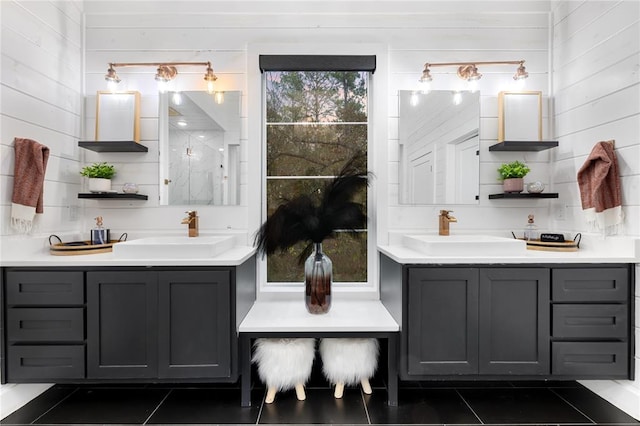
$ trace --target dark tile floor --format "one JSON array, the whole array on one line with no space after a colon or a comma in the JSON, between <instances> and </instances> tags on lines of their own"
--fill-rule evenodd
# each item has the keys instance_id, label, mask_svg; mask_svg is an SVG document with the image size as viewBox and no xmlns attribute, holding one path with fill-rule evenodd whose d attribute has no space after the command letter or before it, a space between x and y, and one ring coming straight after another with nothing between
<instances>
[{"instance_id":1,"label":"dark tile floor","mask_svg":"<svg viewBox=\"0 0 640 426\"><path fill-rule=\"evenodd\" d=\"M57 385L1 421L2 425L49 424L54 425L97 424L318 424L449 425L471 425L475 424L496 425L639 425L639 422L575 382L401 382L398 407L389 407L386 403L386 390L382 387L374 387L373 395L365 395L357 388L346 389L343 399L334 400L332 390L326 386L308 386L306 401L297 401L294 391L279 393L274 404L264 404L264 388L255 388L252 395L253 407L240 408L240 391L237 385L139 385L83 386Z\"/></svg>"}]
</instances>

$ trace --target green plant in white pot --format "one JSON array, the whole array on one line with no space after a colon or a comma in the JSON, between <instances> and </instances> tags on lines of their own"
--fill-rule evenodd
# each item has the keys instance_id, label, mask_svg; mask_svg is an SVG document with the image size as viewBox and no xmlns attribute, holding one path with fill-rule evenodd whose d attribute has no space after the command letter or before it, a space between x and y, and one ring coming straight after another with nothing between
<instances>
[{"instance_id":1,"label":"green plant in white pot","mask_svg":"<svg viewBox=\"0 0 640 426\"><path fill-rule=\"evenodd\" d=\"M503 182L503 191L506 193L510 193L514 192L517 193L522 192L524 188L523 179L529 172L530 168L525 164L519 161L514 161L510 163L504 163L497 169Z\"/></svg>"},{"instance_id":2,"label":"green plant in white pot","mask_svg":"<svg viewBox=\"0 0 640 426\"><path fill-rule=\"evenodd\" d=\"M105 162L97 163L83 167L80 173L83 176L88 178L89 188L89 192L107 192L111 191L111 179L115 174L115 167Z\"/></svg>"}]
</instances>

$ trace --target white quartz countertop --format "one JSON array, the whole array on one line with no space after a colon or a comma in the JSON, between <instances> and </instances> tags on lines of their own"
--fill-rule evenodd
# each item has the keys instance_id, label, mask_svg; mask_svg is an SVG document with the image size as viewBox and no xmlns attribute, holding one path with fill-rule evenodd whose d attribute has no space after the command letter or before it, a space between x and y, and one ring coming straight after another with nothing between
<instances>
[{"instance_id":1,"label":"white quartz countertop","mask_svg":"<svg viewBox=\"0 0 640 426\"><path fill-rule=\"evenodd\" d=\"M606 237L608 238L583 236L578 251L572 252L527 250L522 254L494 256L478 252L473 255L455 256L426 255L419 251L404 246L399 238L392 237L389 245L378 245L378 251L401 264L527 264L550 263L640 263L640 239L632 237Z\"/></svg>"},{"instance_id":2,"label":"white quartz countertop","mask_svg":"<svg viewBox=\"0 0 640 426\"><path fill-rule=\"evenodd\" d=\"M325 314L311 314L307 312L303 299L282 301L260 301L255 303L239 326L239 332L390 332L399 331L398 325L380 301L374 300L359 300L337 299L335 295L330 311Z\"/></svg>"},{"instance_id":3,"label":"white quartz countertop","mask_svg":"<svg viewBox=\"0 0 640 426\"><path fill-rule=\"evenodd\" d=\"M83 255L57 256L51 255L48 250L43 250L32 253L9 252L4 249L0 261L0 266L6 267L10 266L17 267L33 267L42 266L46 267L75 266L236 266L240 265L253 256L256 252L255 248L247 246L237 246L217 256L208 258L178 259L165 258L161 259L145 259L141 258L129 259L115 258L113 253L107 253Z\"/></svg>"}]
</instances>

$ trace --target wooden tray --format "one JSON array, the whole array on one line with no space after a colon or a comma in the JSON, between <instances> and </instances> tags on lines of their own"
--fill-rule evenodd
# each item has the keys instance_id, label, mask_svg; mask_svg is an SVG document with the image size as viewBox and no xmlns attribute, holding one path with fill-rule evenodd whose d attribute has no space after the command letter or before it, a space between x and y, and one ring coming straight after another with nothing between
<instances>
[{"instance_id":1,"label":"wooden tray","mask_svg":"<svg viewBox=\"0 0 640 426\"><path fill-rule=\"evenodd\" d=\"M105 253L111 252L113 244L126 240L126 234L123 234L119 240L110 240L110 242L105 244L91 244L91 241L78 241L63 243L58 236L52 234L49 238L50 248L50 254L57 256L82 255ZM51 240L52 236L58 239L59 243L52 244Z\"/></svg>"},{"instance_id":2,"label":"wooden tray","mask_svg":"<svg viewBox=\"0 0 640 426\"><path fill-rule=\"evenodd\" d=\"M573 252L578 251L581 239L581 235L579 232L572 241L557 242L553 242L541 241L539 239L526 241L527 247L525 247L529 250L551 251L566 252ZM517 238L512 231L513 238L520 240L524 240L524 238Z\"/></svg>"}]
</instances>

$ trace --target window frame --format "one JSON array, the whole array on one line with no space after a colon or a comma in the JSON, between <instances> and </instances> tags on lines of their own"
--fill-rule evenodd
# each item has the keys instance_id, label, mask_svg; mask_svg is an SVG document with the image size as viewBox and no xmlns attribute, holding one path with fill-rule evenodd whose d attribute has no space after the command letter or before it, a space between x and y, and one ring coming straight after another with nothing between
<instances>
[{"instance_id":1,"label":"window frame","mask_svg":"<svg viewBox=\"0 0 640 426\"><path fill-rule=\"evenodd\" d=\"M260 151L259 162L249 159L248 216L248 237L252 245L255 234L266 216L266 206L264 202L266 194L266 119L265 82L259 68L259 55L270 54L281 54L302 55L315 52L320 55L355 55L370 54L376 56L377 68L375 74L369 74L368 107L368 168L374 175L368 189L368 213L369 217L367 247L367 281L350 284L342 282L333 289L337 300L359 299L376 300L380 299L378 244L386 244L388 240L386 221L380 222L380 218L386 219L388 206L387 181L388 108L386 70L388 59L387 46L380 44L309 43L297 44L249 44L248 49L248 93L252 94L249 107L249 141L253 140L249 148L250 152ZM256 295L257 300L276 300L301 299L303 283L266 283L266 258L257 256L256 278L257 282ZM376 93L384 95L376 97Z\"/></svg>"}]
</instances>

